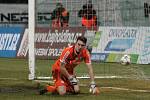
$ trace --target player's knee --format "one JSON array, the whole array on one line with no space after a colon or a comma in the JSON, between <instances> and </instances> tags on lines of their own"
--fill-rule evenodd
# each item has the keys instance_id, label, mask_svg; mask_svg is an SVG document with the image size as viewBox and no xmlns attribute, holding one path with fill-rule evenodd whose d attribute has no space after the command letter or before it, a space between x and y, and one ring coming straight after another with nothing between
<instances>
[{"instance_id":1,"label":"player's knee","mask_svg":"<svg viewBox=\"0 0 150 100\"><path fill-rule=\"evenodd\" d=\"M63 80L57 80L55 84L55 85L57 88L57 92L61 95L67 94L66 93L66 87Z\"/></svg>"},{"instance_id":2,"label":"player's knee","mask_svg":"<svg viewBox=\"0 0 150 100\"><path fill-rule=\"evenodd\" d=\"M64 85L60 85L62 86L58 86L57 91L60 95L62 95L66 94L66 86Z\"/></svg>"}]
</instances>

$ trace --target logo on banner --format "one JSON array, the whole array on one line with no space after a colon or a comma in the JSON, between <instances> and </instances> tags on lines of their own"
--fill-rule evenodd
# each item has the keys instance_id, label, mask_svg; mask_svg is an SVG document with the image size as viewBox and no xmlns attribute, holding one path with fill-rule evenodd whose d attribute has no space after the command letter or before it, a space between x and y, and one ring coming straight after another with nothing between
<instances>
[{"instance_id":1,"label":"logo on banner","mask_svg":"<svg viewBox=\"0 0 150 100\"><path fill-rule=\"evenodd\" d=\"M60 29L52 29L48 27L43 28L41 27L37 27L35 31L36 32L35 37L35 53L36 57L39 57L45 59L45 58L56 59L61 53L64 48L68 46L68 44L71 44L75 43L77 37L83 35L84 35L85 31L85 28L77 27L72 27ZM17 57L21 57L23 58L27 56L28 48L29 50L27 43L28 45L28 30L26 30L23 36L20 47L17 54Z\"/></svg>"},{"instance_id":2,"label":"logo on banner","mask_svg":"<svg viewBox=\"0 0 150 100\"><path fill-rule=\"evenodd\" d=\"M3 57L15 57L16 55L16 51L17 53L18 46L20 42L19 42L21 34L23 30L23 28L17 27L11 27L7 28L1 27L0 30L0 56Z\"/></svg>"},{"instance_id":3,"label":"logo on banner","mask_svg":"<svg viewBox=\"0 0 150 100\"><path fill-rule=\"evenodd\" d=\"M94 61L106 61L108 54L109 53L92 53L91 56L91 60Z\"/></svg>"},{"instance_id":4,"label":"logo on banner","mask_svg":"<svg viewBox=\"0 0 150 100\"><path fill-rule=\"evenodd\" d=\"M131 48L133 44L135 41L135 39L115 39L113 40L108 42L107 46L105 47L105 51L124 51Z\"/></svg>"},{"instance_id":5,"label":"logo on banner","mask_svg":"<svg viewBox=\"0 0 150 100\"><path fill-rule=\"evenodd\" d=\"M101 31L97 31L95 35L95 37L93 41L93 47L97 47L102 33Z\"/></svg>"}]
</instances>

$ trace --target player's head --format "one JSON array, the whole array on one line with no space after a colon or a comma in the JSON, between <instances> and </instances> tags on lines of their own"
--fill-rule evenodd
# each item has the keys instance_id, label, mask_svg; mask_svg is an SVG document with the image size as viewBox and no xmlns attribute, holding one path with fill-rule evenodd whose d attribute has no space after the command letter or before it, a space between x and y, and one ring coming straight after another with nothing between
<instances>
[{"instance_id":1,"label":"player's head","mask_svg":"<svg viewBox=\"0 0 150 100\"><path fill-rule=\"evenodd\" d=\"M56 6L56 8L60 8L63 7L62 3L57 3Z\"/></svg>"},{"instance_id":2,"label":"player's head","mask_svg":"<svg viewBox=\"0 0 150 100\"><path fill-rule=\"evenodd\" d=\"M75 46L75 49L77 54L81 52L80 51L84 48L85 48L87 40L88 39L82 36L79 36L77 39Z\"/></svg>"}]
</instances>

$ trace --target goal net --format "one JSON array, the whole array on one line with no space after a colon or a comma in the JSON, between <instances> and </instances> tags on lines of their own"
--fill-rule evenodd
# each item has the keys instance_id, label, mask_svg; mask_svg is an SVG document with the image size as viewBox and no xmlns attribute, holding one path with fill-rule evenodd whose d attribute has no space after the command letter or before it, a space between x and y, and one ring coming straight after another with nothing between
<instances>
[{"instance_id":1,"label":"goal net","mask_svg":"<svg viewBox=\"0 0 150 100\"><path fill-rule=\"evenodd\" d=\"M145 66L140 64L146 64L150 63L150 49L147 45L149 40L150 34L150 28L149 30L150 22L150 13L149 15L150 1L148 0L29 0L29 25L28 29L29 47L29 71L30 69L29 78L31 80L36 78L41 79L49 79L51 76L51 68L53 63L59 56L64 48L71 44L75 43L77 36L83 35L87 37L88 41L87 46L90 51L91 49L91 57L93 62L94 72L96 78L119 78L148 79L148 75L143 70L143 66ZM81 17L82 14L79 14L80 10L84 10L88 4L92 4L92 9L97 13L91 13L96 15L97 19L95 25L90 27L85 27L82 22L83 16ZM88 76L85 65L81 63L76 69L78 77L83 78L88 78ZM121 58L124 54L129 54L131 57L131 64L127 66L122 65L119 63ZM65 18L62 18L56 10L60 7L65 8L69 14L65 13Z\"/></svg>"}]
</instances>

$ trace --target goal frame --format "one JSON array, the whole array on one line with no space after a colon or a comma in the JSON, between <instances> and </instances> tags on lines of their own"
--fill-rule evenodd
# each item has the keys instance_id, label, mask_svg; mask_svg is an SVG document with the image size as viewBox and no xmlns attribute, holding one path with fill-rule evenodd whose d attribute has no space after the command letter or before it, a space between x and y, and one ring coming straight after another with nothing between
<instances>
[{"instance_id":1,"label":"goal frame","mask_svg":"<svg viewBox=\"0 0 150 100\"><path fill-rule=\"evenodd\" d=\"M28 46L29 50L28 55L28 62L29 72L28 79L31 80L40 79L38 80L45 79L43 80L48 79L52 79L52 77L42 77L44 76L40 77L42 76L36 77L35 74L36 76L35 69L36 66L35 61L35 56L36 58L35 53L35 27L36 15L35 11L36 13L35 7L36 9L36 0L28 0ZM100 78L123 78L120 76L96 76L94 77L99 79ZM91 77L85 76L79 76L76 78L83 79L81 78L86 79L90 78Z\"/></svg>"},{"instance_id":2,"label":"goal frame","mask_svg":"<svg viewBox=\"0 0 150 100\"><path fill-rule=\"evenodd\" d=\"M35 46L34 40L35 34L35 0L28 0L28 19L29 17L28 22L28 31L29 29L28 34L28 46L29 50L28 55L29 73L28 79L31 80L35 79L35 48L34 50Z\"/></svg>"},{"instance_id":3,"label":"goal frame","mask_svg":"<svg viewBox=\"0 0 150 100\"><path fill-rule=\"evenodd\" d=\"M36 0L28 0L28 51L29 49L28 56L28 62L29 72L28 79L30 80L39 79L37 78L41 79L41 78L45 79L49 79L52 77L38 77L36 76L36 72L35 68L36 70L36 66L35 59L36 61L35 53L35 49L36 51L35 46L35 38L34 40L35 36L35 31L36 23L35 25L36 19L36 8L35 10L36 6ZM108 76L108 78L111 77L116 77L114 78L119 77L121 76ZM102 77L100 76L94 78L103 78L103 75ZM80 78L88 78L84 76L85 77L77 77Z\"/></svg>"}]
</instances>

